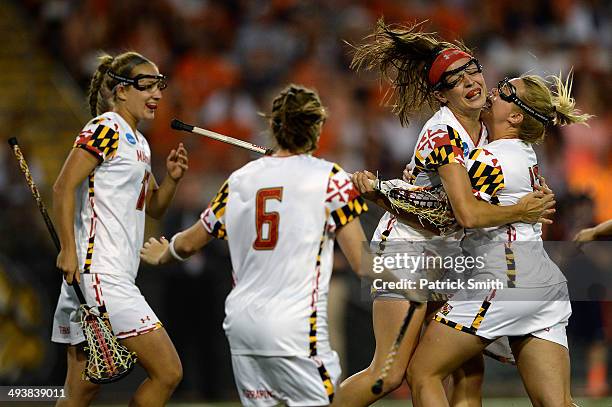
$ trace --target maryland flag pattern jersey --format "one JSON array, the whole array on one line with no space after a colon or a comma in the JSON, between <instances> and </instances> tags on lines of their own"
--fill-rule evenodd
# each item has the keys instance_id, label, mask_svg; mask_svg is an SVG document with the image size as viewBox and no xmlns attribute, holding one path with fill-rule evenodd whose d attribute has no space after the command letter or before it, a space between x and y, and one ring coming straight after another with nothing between
<instances>
[{"instance_id":1,"label":"maryland flag pattern jersey","mask_svg":"<svg viewBox=\"0 0 612 407\"><path fill-rule=\"evenodd\" d=\"M135 280L139 264L139 250L143 243L146 195L151 171L149 146L145 138L138 131L134 132L121 116L113 112L108 112L91 120L84 128L76 139L73 147L83 149L97 158L99 163L77 191L75 214L75 235L80 271L87 273L120 274L126 273Z\"/></svg>"},{"instance_id":2,"label":"maryland flag pattern jersey","mask_svg":"<svg viewBox=\"0 0 612 407\"><path fill-rule=\"evenodd\" d=\"M486 257L486 268L480 273L482 278L497 278L506 282L508 287L543 287L566 281L557 267L548 257L543 247L541 235L541 224L516 223L502 226L477 229L466 229L462 247L473 255ZM539 172L536 154L530 145L518 139L500 139L474 150L470 153L467 166L474 194L478 198L497 205L512 205L517 203L519 199L533 191L535 186L539 184L538 176Z\"/></svg>"},{"instance_id":3,"label":"maryland flag pattern jersey","mask_svg":"<svg viewBox=\"0 0 612 407\"><path fill-rule=\"evenodd\" d=\"M201 216L202 224L211 235L228 240L235 277L235 287L227 298L224 328L228 337L232 353L274 356L313 356L330 350L327 328L327 297L333 261L334 232L368 209L352 183L348 174L335 164L307 155L296 155L288 157L264 157L248 164L232 174Z\"/></svg>"},{"instance_id":4,"label":"maryland flag pattern jersey","mask_svg":"<svg viewBox=\"0 0 612 407\"><path fill-rule=\"evenodd\" d=\"M446 107L441 107L428 121L424 126L418 138L410 164L414 185L434 187L441 185L438 169L444 165L456 163L464 166L470 151L487 143L487 134L486 127L482 124L478 142L475 144L451 111ZM379 242L385 239L390 241L397 240L414 240L435 239L439 238L432 233L423 232L415 229L403 223L399 220L395 223L390 221L394 216L386 212L381 219L373 237L373 242ZM462 232L458 231L449 238L459 240L462 236Z\"/></svg>"}]
</instances>

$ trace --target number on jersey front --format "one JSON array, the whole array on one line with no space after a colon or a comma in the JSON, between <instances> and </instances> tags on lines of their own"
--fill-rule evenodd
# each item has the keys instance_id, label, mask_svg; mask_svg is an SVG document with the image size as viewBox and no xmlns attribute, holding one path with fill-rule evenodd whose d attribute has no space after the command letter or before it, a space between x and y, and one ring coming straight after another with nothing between
<instances>
[{"instance_id":1,"label":"number on jersey front","mask_svg":"<svg viewBox=\"0 0 612 407\"><path fill-rule=\"evenodd\" d=\"M540 186L539 177L539 168L537 164L529 168L529 172L532 189L535 191L536 190L535 185Z\"/></svg>"},{"instance_id":2,"label":"number on jersey front","mask_svg":"<svg viewBox=\"0 0 612 407\"><path fill-rule=\"evenodd\" d=\"M141 190L139 196L136 207L136 209L142 211L144 207L146 199L147 190L149 182L150 173L146 170L143 178Z\"/></svg>"},{"instance_id":3,"label":"number on jersey front","mask_svg":"<svg viewBox=\"0 0 612 407\"><path fill-rule=\"evenodd\" d=\"M254 250L273 250L277 244L279 233L279 226L280 216L278 212L274 211L266 211L266 204L268 200L275 200L282 201L282 187L260 189L256 195L256 229L257 237L253 244Z\"/></svg>"}]
</instances>

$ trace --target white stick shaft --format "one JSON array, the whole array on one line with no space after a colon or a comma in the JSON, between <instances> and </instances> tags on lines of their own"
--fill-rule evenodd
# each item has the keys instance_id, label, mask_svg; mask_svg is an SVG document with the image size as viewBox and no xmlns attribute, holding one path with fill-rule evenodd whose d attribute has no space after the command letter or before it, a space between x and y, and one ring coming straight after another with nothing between
<instances>
[{"instance_id":1,"label":"white stick shaft","mask_svg":"<svg viewBox=\"0 0 612 407\"><path fill-rule=\"evenodd\" d=\"M224 135L205 129L194 126L192 131L197 134L230 144L247 149L248 150L262 154L266 154L266 149L264 148L248 142Z\"/></svg>"}]
</instances>

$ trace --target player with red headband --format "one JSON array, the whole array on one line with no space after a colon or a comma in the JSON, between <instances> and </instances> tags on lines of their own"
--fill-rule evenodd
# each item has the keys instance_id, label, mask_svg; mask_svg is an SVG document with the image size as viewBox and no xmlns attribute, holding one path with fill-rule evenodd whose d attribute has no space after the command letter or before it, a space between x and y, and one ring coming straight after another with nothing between
<instances>
[{"instance_id":1,"label":"player with red headband","mask_svg":"<svg viewBox=\"0 0 612 407\"><path fill-rule=\"evenodd\" d=\"M459 242L464 234L463 228L477 228L502 225L517 221L528 223L551 222L544 218L553 212L554 196L539 191L522 198L516 205L500 207L475 199L466 168L466 161L471 151L485 144L487 139L487 130L480 120L480 113L486 102L487 89L482 73L482 67L469 49L460 42L445 42L434 34L421 32L419 24L408 27L387 25L381 20L366 43L357 47L352 64L353 69L379 70L382 78L390 82L393 90L391 103L403 126L408 124L411 115L427 105L436 111L420 132L407 175L415 185L429 187L444 186L459 225L442 236L409 226L388 211L381 219L372 239L372 248L385 257L397 254L390 243L395 242L402 244L401 251L418 256L422 248L421 242L449 247L449 254L460 254ZM378 290L374 293L373 312L373 324L376 341L376 349L371 366L342 382L334 406L367 406L398 387L404 379L408 364L416 346L426 314L425 306L416 309L384 384L382 394L374 395L370 390L383 367L387 353L395 339L410 303L394 293ZM465 363L454 375L455 389L450 399L452 405L480 405L483 362L480 355ZM375 197L370 181L376 178L371 172L363 171L354 174L353 181L365 198ZM409 270L397 268L396 273L405 277ZM442 304L433 305L434 311Z\"/></svg>"}]
</instances>

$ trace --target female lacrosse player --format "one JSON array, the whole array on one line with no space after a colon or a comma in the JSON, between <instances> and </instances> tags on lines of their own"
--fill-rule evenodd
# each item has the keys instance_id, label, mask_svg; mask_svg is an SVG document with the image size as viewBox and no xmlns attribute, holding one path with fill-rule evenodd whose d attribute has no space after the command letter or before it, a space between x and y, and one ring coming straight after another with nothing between
<instances>
[{"instance_id":1,"label":"female lacrosse player","mask_svg":"<svg viewBox=\"0 0 612 407\"><path fill-rule=\"evenodd\" d=\"M451 43L443 41L433 34L420 32L420 24L409 27L390 27L381 20L367 43L357 47L351 67L358 69L378 70L382 78L388 80L393 88L394 110L403 125L407 124L411 115L426 105L438 109L420 132L411 163L413 181L415 185L433 187L443 186L448 196L458 223L463 227L497 226L516 221L535 222L551 211L553 200L552 194L542 198L542 193L534 194L512 206L498 207L477 200L473 195L465 164L469 152L487 142L486 129L479 118L486 99L486 87L481 66L470 50L461 43ZM426 313L425 307L421 306L415 311L380 394L376 395L371 392L371 385L376 382L410 304L398 296L377 290L373 305L373 323L376 342L376 349L371 366L342 382L336 401L339 406L366 406L398 387L403 380L409 360L416 345ZM385 256L393 251L411 252L414 241L432 241L441 246L447 242L447 250L458 252L463 230L458 227L444 238L402 223L393 215L394 211L387 206L388 211L381 219L371 243ZM454 402L469 402L480 403L480 385L482 373L482 359L475 356L474 360L455 376ZM370 180L375 177L366 171L354 175L353 180L360 192L369 197L372 191ZM419 256L422 246L417 244L412 254ZM389 249L392 242L401 242L401 246Z\"/></svg>"},{"instance_id":2,"label":"female lacrosse player","mask_svg":"<svg viewBox=\"0 0 612 407\"><path fill-rule=\"evenodd\" d=\"M226 317L223 325L230 344L234 374L239 395L244 406L272 406L281 403L290 406L320 406L331 404L340 370L337 354L330 347L327 324L327 298L332 268L334 237L338 242L354 271L360 270L361 245L365 238L358 216L367 209L347 174L336 164L313 157L326 114L315 91L291 84L274 99L270 121L272 133L278 146L274 154L249 163L232 174L197 222L192 227L175 235L170 242L150 239L141 251L141 259L152 264L163 264L174 258L180 260L192 255L214 237L228 240L234 274L235 286L226 301Z\"/></svg>"},{"instance_id":3,"label":"female lacrosse player","mask_svg":"<svg viewBox=\"0 0 612 407\"><path fill-rule=\"evenodd\" d=\"M104 55L92 79L88 95L92 119L79 134L54 186L54 208L62 250L57 259L57 267L63 271L65 277L55 315L52 341L68 344L68 370L65 384L68 397L57 405L88 405L100 387L81 378L86 359L80 343L84 340L76 315L79 303L70 284L81 283L87 302L107 310L115 334L130 351L134 351L148 376L135 393L130 405L147 406L163 406L182 377L181 363L169 336L135 284L139 263L139 252L144 236L145 214L159 219L168 207L187 168L187 153L182 144L170 152L166 161L167 175L159 187L151 172L150 151L146 138L136 129L140 120L152 120L166 85L166 77L160 74L155 64L135 52L127 52L115 57Z\"/></svg>"},{"instance_id":4,"label":"female lacrosse player","mask_svg":"<svg viewBox=\"0 0 612 407\"><path fill-rule=\"evenodd\" d=\"M472 276L477 280L494 279L504 282L505 289L462 291L454 296L429 326L411 361L408 374L416 406L447 406L441 380L464 362L481 353L489 342L508 335L518 368L532 403L536 406L571 406L569 354L565 330L571 311L565 277L544 251L541 236L541 225L521 222L514 223L494 228L467 229L462 247L473 255L486 255L486 266ZM590 116L577 111L570 95L571 78L564 83L559 76L554 78L557 90L554 95L541 77L530 75L501 81L491 94L490 105L482 114L489 131L490 143L471 152L467 166L473 188L480 199L503 206L515 204L519 199L536 189L538 170L537 159L531 144L542 142L547 126L585 122Z\"/></svg>"}]
</instances>

